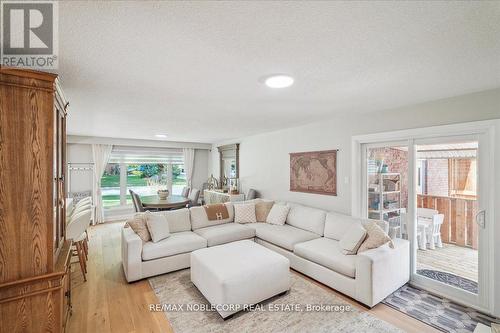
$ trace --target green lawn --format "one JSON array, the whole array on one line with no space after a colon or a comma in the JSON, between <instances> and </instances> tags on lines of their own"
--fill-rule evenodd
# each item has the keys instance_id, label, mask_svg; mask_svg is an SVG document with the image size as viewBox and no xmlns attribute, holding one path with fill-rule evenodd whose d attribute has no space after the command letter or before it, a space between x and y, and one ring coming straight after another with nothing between
<instances>
[{"instance_id":1,"label":"green lawn","mask_svg":"<svg viewBox=\"0 0 500 333\"><path fill-rule=\"evenodd\" d=\"M101 179L101 187L120 187L120 175L110 175L108 176L103 176ZM146 178L141 178L135 175L127 175L127 185L132 186L147 186ZM175 178L172 183L175 185L186 185L186 180L181 178Z\"/></svg>"},{"instance_id":2,"label":"green lawn","mask_svg":"<svg viewBox=\"0 0 500 333\"><path fill-rule=\"evenodd\" d=\"M119 187L120 185L120 175L109 175L107 176L103 176L101 179L101 187ZM145 178L140 178L139 176L133 175L128 175L127 180L127 184L133 186L145 186L147 185L146 180Z\"/></svg>"}]
</instances>

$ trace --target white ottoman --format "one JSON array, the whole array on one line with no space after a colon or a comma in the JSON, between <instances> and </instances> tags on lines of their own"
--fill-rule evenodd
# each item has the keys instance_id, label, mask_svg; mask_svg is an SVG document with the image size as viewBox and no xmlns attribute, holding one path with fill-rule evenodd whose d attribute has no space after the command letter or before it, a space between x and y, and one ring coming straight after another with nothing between
<instances>
[{"instance_id":1,"label":"white ottoman","mask_svg":"<svg viewBox=\"0 0 500 333\"><path fill-rule=\"evenodd\" d=\"M197 250L191 253L191 280L208 301L213 305L221 316L225 318L241 310L246 306L258 303L278 294L288 291L290 286L289 260L283 256L272 251L250 240L244 240Z\"/></svg>"}]
</instances>

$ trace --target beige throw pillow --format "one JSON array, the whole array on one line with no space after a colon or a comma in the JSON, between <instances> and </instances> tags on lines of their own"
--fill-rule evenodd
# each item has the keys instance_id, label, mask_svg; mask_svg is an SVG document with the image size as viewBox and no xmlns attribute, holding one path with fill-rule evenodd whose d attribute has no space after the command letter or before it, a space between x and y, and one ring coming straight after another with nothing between
<instances>
[{"instance_id":1,"label":"beige throw pillow","mask_svg":"<svg viewBox=\"0 0 500 333\"><path fill-rule=\"evenodd\" d=\"M391 238L385 233L383 229L379 227L375 221L370 221L363 225L367 232L367 236L365 240L361 245L357 253L361 253L370 249L377 248L387 243L389 243L390 248L395 248Z\"/></svg>"},{"instance_id":2,"label":"beige throw pillow","mask_svg":"<svg viewBox=\"0 0 500 333\"><path fill-rule=\"evenodd\" d=\"M280 225L284 225L286 221L290 208L289 206L283 205L273 205L266 219L266 222L271 224Z\"/></svg>"},{"instance_id":3,"label":"beige throw pillow","mask_svg":"<svg viewBox=\"0 0 500 333\"><path fill-rule=\"evenodd\" d=\"M274 201L265 201L261 200L255 203L255 207L256 221L259 222L266 222L267 217L272 208L274 204Z\"/></svg>"},{"instance_id":4,"label":"beige throw pillow","mask_svg":"<svg viewBox=\"0 0 500 333\"><path fill-rule=\"evenodd\" d=\"M234 222L237 223L255 223L256 221L256 212L255 205L252 201L251 203L247 203L235 204L234 207Z\"/></svg>"},{"instance_id":5,"label":"beige throw pillow","mask_svg":"<svg viewBox=\"0 0 500 333\"><path fill-rule=\"evenodd\" d=\"M360 224L356 224L351 227L348 230L342 237L339 242L339 246L341 247L343 254L349 255L353 255L357 253L360 246L366 238L367 231Z\"/></svg>"},{"instance_id":6,"label":"beige throw pillow","mask_svg":"<svg viewBox=\"0 0 500 333\"><path fill-rule=\"evenodd\" d=\"M151 236L147 227L147 220L145 214L146 213L138 213L134 215L134 217L126 222L126 225L130 226L135 233L140 237L143 242L147 242L151 240Z\"/></svg>"},{"instance_id":7,"label":"beige throw pillow","mask_svg":"<svg viewBox=\"0 0 500 333\"><path fill-rule=\"evenodd\" d=\"M162 215L151 214L148 210L146 213L146 221L147 227L151 236L152 241L155 243L167 238L170 236L169 224L166 217Z\"/></svg>"}]
</instances>

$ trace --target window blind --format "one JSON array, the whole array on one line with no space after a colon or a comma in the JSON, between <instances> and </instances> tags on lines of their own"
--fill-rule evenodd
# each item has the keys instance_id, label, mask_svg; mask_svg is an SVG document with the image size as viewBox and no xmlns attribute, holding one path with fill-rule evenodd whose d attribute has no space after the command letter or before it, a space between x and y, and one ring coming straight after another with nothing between
<instances>
[{"instance_id":1,"label":"window blind","mask_svg":"<svg viewBox=\"0 0 500 333\"><path fill-rule=\"evenodd\" d=\"M165 148L157 147L148 147L120 146L118 145L113 147L109 163L143 164L165 164L169 163L176 164L184 164L184 159L182 149Z\"/></svg>"}]
</instances>

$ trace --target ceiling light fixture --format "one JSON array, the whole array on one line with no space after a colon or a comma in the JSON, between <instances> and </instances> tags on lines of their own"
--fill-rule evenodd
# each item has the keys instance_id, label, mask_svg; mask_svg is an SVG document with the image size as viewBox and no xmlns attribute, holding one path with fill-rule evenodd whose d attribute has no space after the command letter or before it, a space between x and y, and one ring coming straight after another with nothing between
<instances>
[{"instance_id":1,"label":"ceiling light fixture","mask_svg":"<svg viewBox=\"0 0 500 333\"><path fill-rule=\"evenodd\" d=\"M157 138L161 138L162 139L167 138L167 135L165 134L155 134L156 139Z\"/></svg>"},{"instance_id":2,"label":"ceiling light fixture","mask_svg":"<svg viewBox=\"0 0 500 333\"><path fill-rule=\"evenodd\" d=\"M288 75L284 74L275 74L265 78L265 83L268 87L277 89L281 88L285 88L291 86L294 82L294 78Z\"/></svg>"}]
</instances>

